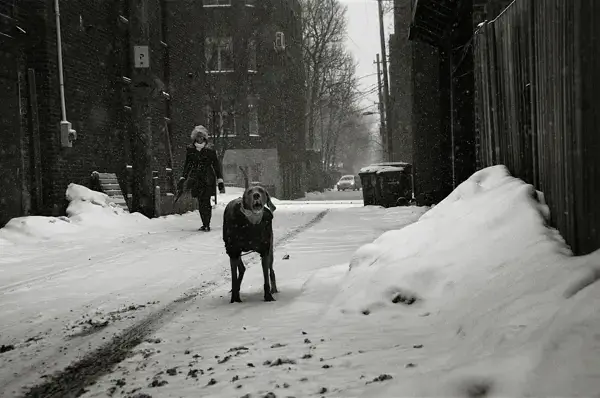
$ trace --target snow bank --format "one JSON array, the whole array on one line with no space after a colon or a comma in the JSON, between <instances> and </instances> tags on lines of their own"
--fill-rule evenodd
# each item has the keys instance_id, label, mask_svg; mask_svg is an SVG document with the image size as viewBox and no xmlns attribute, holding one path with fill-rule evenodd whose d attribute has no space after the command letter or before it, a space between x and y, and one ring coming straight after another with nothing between
<instances>
[{"instance_id":1,"label":"snow bank","mask_svg":"<svg viewBox=\"0 0 600 398\"><path fill-rule=\"evenodd\" d=\"M486 390L490 396L589 396L600 391L600 301L600 284L591 284L600 277L600 251L585 257L573 257L558 233L546 226L548 211L542 196L529 185L510 176L502 165L477 172L437 206L422 216L418 222L401 230L388 232L356 252L333 305L334 312L360 317L362 323L367 315L377 329L390 322L398 328L429 322L424 329L439 341L444 336L448 339L446 352L437 359L438 363L410 378L396 380L382 396L392 396L400 390L404 396L468 396L473 389Z\"/></svg>"},{"instance_id":2,"label":"snow bank","mask_svg":"<svg viewBox=\"0 0 600 398\"><path fill-rule=\"evenodd\" d=\"M100 192L93 191L83 186L71 183L68 187L66 193L66 198L70 202L66 212L69 219L73 222L79 225L89 227L121 227L126 224L145 222L149 219L139 213L130 214L110 200L109 196Z\"/></svg>"},{"instance_id":3,"label":"snow bank","mask_svg":"<svg viewBox=\"0 0 600 398\"><path fill-rule=\"evenodd\" d=\"M43 239L49 239L61 235L71 235L80 231L79 227L71 223L69 219L65 217L55 217L30 216L11 219L0 231L0 247L12 245L16 242L24 240L27 241L32 238Z\"/></svg>"},{"instance_id":4,"label":"snow bank","mask_svg":"<svg viewBox=\"0 0 600 398\"><path fill-rule=\"evenodd\" d=\"M109 229L115 232L123 228L140 225L150 220L139 213L130 214L111 201L108 195L91 190L83 186L71 183L66 190L66 198L69 202L66 212L67 217L54 217L32 216L15 218L9 221L5 227L0 230L0 246L22 241L57 239L64 237L70 239L75 234L79 234L85 230L93 230L97 228Z\"/></svg>"},{"instance_id":5,"label":"snow bank","mask_svg":"<svg viewBox=\"0 0 600 398\"><path fill-rule=\"evenodd\" d=\"M19 242L28 242L38 240L63 239L73 239L76 235L86 231L85 236L89 238L91 233L118 233L125 229L146 228L148 223L152 221L164 220L164 218L151 220L139 213L129 213L110 200L109 196L103 193L94 191L80 185L71 183L68 187L65 194L69 204L66 210L67 217L52 217L32 216L15 218L9 221L5 227L0 229L0 249L11 246ZM226 187L226 194L218 196L218 207L225 207L229 201L242 196L244 189L235 187ZM272 198L273 203L277 205L281 203L277 198Z\"/></svg>"}]
</instances>

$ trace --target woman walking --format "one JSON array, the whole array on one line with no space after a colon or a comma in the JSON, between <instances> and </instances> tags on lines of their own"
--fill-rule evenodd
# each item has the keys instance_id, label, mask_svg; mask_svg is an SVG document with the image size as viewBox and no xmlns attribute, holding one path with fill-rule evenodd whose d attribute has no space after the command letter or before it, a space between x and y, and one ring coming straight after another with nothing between
<instances>
[{"instance_id":1,"label":"woman walking","mask_svg":"<svg viewBox=\"0 0 600 398\"><path fill-rule=\"evenodd\" d=\"M212 146L208 145L208 130L203 126L199 125L194 128L191 134L192 143L186 148L186 157L183 174L178 185L183 188L183 184L187 182L187 189L191 191L192 197L197 198L200 216L203 224L199 231L209 232L212 213L211 197L216 195L217 184L220 193L225 194L225 189L223 179L222 168L216 152Z\"/></svg>"}]
</instances>

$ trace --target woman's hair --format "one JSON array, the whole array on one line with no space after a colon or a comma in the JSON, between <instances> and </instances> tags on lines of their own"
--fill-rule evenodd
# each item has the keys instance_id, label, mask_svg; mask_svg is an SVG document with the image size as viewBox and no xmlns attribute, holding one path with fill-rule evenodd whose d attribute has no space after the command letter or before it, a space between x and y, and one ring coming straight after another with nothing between
<instances>
[{"instance_id":1,"label":"woman's hair","mask_svg":"<svg viewBox=\"0 0 600 398\"><path fill-rule=\"evenodd\" d=\"M195 142L198 137L202 138L204 141L208 141L209 135L208 136L208 131L204 126L200 125L194 128L191 133L190 138L192 142Z\"/></svg>"}]
</instances>

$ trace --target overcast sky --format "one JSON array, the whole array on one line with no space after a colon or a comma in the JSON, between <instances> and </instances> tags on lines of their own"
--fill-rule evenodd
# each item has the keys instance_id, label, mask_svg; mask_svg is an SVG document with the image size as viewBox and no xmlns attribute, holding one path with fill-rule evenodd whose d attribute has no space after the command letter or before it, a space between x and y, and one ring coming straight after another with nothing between
<instances>
[{"instance_id":1,"label":"overcast sky","mask_svg":"<svg viewBox=\"0 0 600 398\"><path fill-rule=\"evenodd\" d=\"M357 72L357 77L360 78L361 90L370 92L374 91L373 93L364 97L362 103L364 107L371 106L369 110L377 111L377 107L373 105L377 100L377 81L375 60L376 54L381 52L379 30L378 13L377 0L339 0L348 7L347 15L348 19L348 48L353 54L358 63ZM393 33L393 16L390 14L386 16L385 22L386 44L388 39L389 34Z\"/></svg>"}]
</instances>

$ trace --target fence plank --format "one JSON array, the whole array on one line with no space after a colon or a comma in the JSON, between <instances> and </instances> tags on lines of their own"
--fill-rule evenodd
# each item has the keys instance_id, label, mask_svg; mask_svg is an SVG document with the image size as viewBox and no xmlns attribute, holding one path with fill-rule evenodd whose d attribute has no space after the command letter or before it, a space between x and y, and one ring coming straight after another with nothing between
<instances>
[{"instance_id":1,"label":"fence plank","mask_svg":"<svg viewBox=\"0 0 600 398\"><path fill-rule=\"evenodd\" d=\"M552 215L551 223L557 227L576 253L587 253L600 247L600 165L600 134L596 133L600 122L600 114L590 105L600 102L600 29L595 23L600 15L600 5L594 0L516 0L495 19L479 29L475 42L476 78L479 119L479 157L482 167L504 163L514 175L532 184L544 193Z\"/></svg>"}]
</instances>

